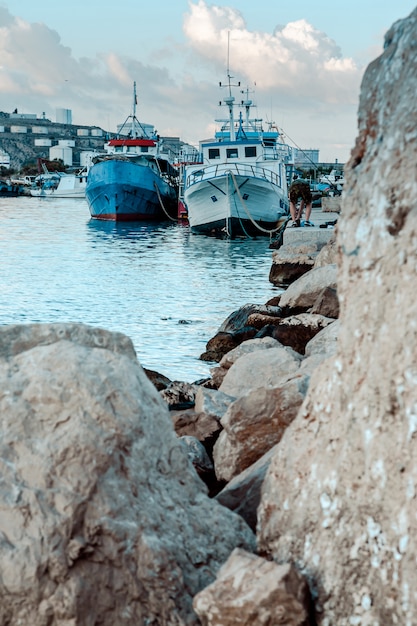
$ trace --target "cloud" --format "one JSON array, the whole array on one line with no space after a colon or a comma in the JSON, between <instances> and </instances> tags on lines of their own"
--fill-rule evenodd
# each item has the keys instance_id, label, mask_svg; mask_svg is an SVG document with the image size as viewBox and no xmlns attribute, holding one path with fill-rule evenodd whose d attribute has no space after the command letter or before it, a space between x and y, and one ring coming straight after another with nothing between
<instances>
[{"instance_id":1,"label":"cloud","mask_svg":"<svg viewBox=\"0 0 417 626\"><path fill-rule=\"evenodd\" d=\"M278 123L305 147L322 147L332 152L342 143L345 155L354 141L359 85L363 70L350 58L344 58L336 42L303 19L283 25L271 25L271 32L250 31L241 12L230 7L210 5L204 0L190 0L183 24L185 43L171 40L169 48L155 49L148 64L139 45L135 57L123 56L109 46L90 58L75 58L71 48L63 45L59 33L42 23L30 23L12 15L8 10L0 7L0 94L2 111L11 111L17 106L21 112L40 113L45 111L48 118L55 119L55 108L62 107L72 109L74 123L97 125L107 130L115 130L117 124L123 122L130 111L133 80L137 82L139 103L138 114L142 121L154 124L161 134L179 135L183 140L196 144L214 131L213 121L218 114L216 104L224 94L219 92L218 81L225 79L228 45L231 74L252 90L256 82L255 99L260 110L258 116L265 117L263 110L273 111Z\"/></svg>"},{"instance_id":2,"label":"cloud","mask_svg":"<svg viewBox=\"0 0 417 626\"><path fill-rule=\"evenodd\" d=\"M184 31L193 49L207 63L210 59L218 65L225 62L228 46L230 51L230 68L233 74L237 74L249 83L257 85L257 91L281 90L281 97L293 100L295 96L311 100L346 103L356 103L363 68L358 68L352 58L342 58L340 47L324 33L316 29L304 19L289 23L285 26L276 26L272 34L249 31L240 12L233 9L216 6L208 6L204 0L200 0L196 3L190 3L189 12L184 21Z\"/></svg>"}]
</instances>

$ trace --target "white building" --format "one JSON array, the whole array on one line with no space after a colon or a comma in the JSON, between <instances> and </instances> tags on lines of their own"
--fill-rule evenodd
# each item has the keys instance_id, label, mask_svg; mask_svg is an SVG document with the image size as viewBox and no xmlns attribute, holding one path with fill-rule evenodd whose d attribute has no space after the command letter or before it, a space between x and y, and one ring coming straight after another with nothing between
<instances>
[{"instance_id":1,"label":"white building","mask_svg":"<svg viewBox=\"0 0 417 626\"><path fill-rule=\"evenodd\" d=\"M69 109L61 108L57 108L56 111L56 123L73 125L72 124L72 111Z\"/></svg>"},{"instance_id":2,"label":"white building","mask_svg":"<svg viewBox=\"0 0 417 626\"><path fill-rule=\"evenodd\" d=\"M0 167L10 168L10 156L4 150L0 149Z\"/></svg>"}]
</instances>

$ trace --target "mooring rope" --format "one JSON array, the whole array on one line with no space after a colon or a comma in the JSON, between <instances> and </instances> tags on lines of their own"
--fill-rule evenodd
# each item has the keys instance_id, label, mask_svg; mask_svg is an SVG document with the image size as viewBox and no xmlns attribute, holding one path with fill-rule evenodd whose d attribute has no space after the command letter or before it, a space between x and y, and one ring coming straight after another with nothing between
<instances>
[{"instance_id":1,"label":"mooring rope","mask_svg":"<svg viewBox=\"0 0 417 626\"><path fill-rule=\"evenodd\" d=\"M178 221L177 218L172 218L167 211L164 206L160 192L160 191L158 187L154 181L153 185L157 193L161 208L162 208L166 216L172 221Z\"/></svg>"},{"instance_id":2,"label":"mooring rope","mask_svg":"<svg viewBox=\"0 0 417 626\"><path fill-rule=\"evenodd\" d=\"M242 196L235 177L234 173L230 170L230 174L232 178L236 191L244 209L253 225L261 231L271 235L277 232L282 229L282 224L274 229L266 229L259 225L252 217L250 213Z\"/></svg>"}]
</instances>

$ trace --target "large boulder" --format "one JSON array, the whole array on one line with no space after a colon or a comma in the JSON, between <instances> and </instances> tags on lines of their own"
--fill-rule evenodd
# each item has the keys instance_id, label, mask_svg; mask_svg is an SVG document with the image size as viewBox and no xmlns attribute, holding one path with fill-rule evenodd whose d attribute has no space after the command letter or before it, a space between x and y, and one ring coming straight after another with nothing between
<instances>
[{"instance_id":1,"label":"large boulder","mask_svg":"<svg viewBox=\"0 0 417 626\"><path fill-rule=\"evenodd\" d=\"M254 463L281 439L285 430L295 417L305 397L310 377L305 373L303 376L297 375L292 378L273 388L258 388L239 398L231 404L221 420L223 428L214 446L213 455L216 475L219 480L228 481Z\"/></svg>"},{"instance_id":2,"label":"large boulder","mask_svg":"<svg viewBox=\"0 0 417 626\"><path fill-rule=\"evenodd\" d=\"M337 266L334 264L328 264L311 270L289 286L287 290L282 295L280 301L280 306L290 308L304 308L305 311L314 304L324 289L329 288L337 289Z\"/></svg>"},{"instance_id":3,"label":"large boulder","mask_svg":"<svg viewBox=\"0 0 417 626\"><path fill-rule=\"evenodd\" d=\"M319 253L325 244L323 241L307 241L303 238L285 244L278 250L274 250L272 254L272 263L269 275L269 281L277 287L285 288L304 274L312 269Z\"/></svg>"},{"instance_id":4,"label":"large boulder","mask_svg":"<svg viewBox=\"0 0 417 626\"><path fill-rule=\"evenodd\" d=\"M194 600L194 607L206 626L279 626L283 625L294 626L313 626L314 620L311 610L311 601L307 584L294 567L288 564L279 564L269 561L240 549L236 549L221 569L215 582L198 594Z\"/></svg>"},{"instance_id":5,"label":"large boulder","mask_svg":"<svg viewBox=\"0 0 417 626\"><path fill-rule=\"evenodd\" d=\"M417 210L417 135L415 121L417 117L417 8L407 19L397 22L386 35L384 53L367 68L362 85L359 112L359 135L347 167L342 213L338 223L338 290L341 306L337 353L313 373L307 397L298 416L286 430L265 478L258 516L258 541L261 552L280 562L291 562L307 576L316 599L316 618L318 626L346 626L378 624L415 624L417 612L416 576L417 530L417 350L416 309L414 295L417 261L416 234Z\"/></svg>"},{"instance_id":6,"label":"large boulder","mask_svg":"<svg viewBox=\"0 0 417 626\"><path fill-rule=\"evenodd\" d=\"M276 347L269 347L266 349L258 349L252 352L243 353L233 364L228 370L219 388L222 392L235 397L246 395L256 388L273 388L284 382L299 369L302 356L290 348L281 345L276 341Z\"/></svg>"},{"instance_id":7,"label":"large boulder","mask_svg":"<svg viewBox=\"0 0 417 626\"><path fill-rule=\"evenodd\" d=\"M138 363L130 340L126 336L75 324L1 327L0 332L0 460L2 472L0 491L0 624L47 626L98 624L105 626L135 626L139 624L199 624L192 608L192 597L212 580L235 546L254 548L254 535L239 516L206 497L206 488L195 472L173 430L166 405Z\"/></svg>"}]
</instances>

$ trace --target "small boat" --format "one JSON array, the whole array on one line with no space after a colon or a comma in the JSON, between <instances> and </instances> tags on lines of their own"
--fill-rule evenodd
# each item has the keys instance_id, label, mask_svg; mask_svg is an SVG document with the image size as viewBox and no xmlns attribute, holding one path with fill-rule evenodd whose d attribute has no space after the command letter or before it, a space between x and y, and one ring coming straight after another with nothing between
<instances>
[{"instance_id":1,"label":"small boat","mask_svg":"<svg viewBox=\"0 0 417 626\"><path fill-rule=\"evenodd\" d=\"M134 83L133 110L120 129L118 137L109 140L105 146L106 154L94 158L88 176L86 188L86 197L92 218L118 221L165 220L176 216L178 196L177 190L178 173L169 156L163 152L163 143L151 125L141 125L136 116L136 83ZM130 130L126 137L121 134L129 119L131 119Z\"/></svg>"},{"instance_id":2,"label":"small boat","mask_svg":"<svg viewBox=\"0 0 417 626\"><path fill-rule=\"evenodd\" d=\"M24 195L24 187L18 184L13 184L9 181L4 181L0 180L0 197L18 197Z\"/></svg>"},{"instance_id":3,"label":"small boat","mask_svg":"<svg viewBox=\"0 0 417 626\"><path fill-rule=\"evenodd\" d=\"M287 169L292 163L292 148L281 141L281 136L277 128L270 123L268 130L263 131L262 120L251 118L251 109L254 105L246 89L246 98L237 105L231 89L240 85L231 85L231 77L228 69L228 95L224 100L229 112L228 118L215 120L222 124L213 139L200 142L200 164L192 164L185 167L184 191L183 198L187 211L191 232L224 237L271 235L281 230L283 218L288 215L289 209L287 186ZM241 112L235 120L235 106L243 107L245 116Z\"/></svg>"},{"instance_id":4,"label":"small boat","mask_svg":"<svg viewBox=\"0 0 417 626\"><path fill-rule=\"evenodd\" d=\"M30 195L37 197L72 198L85 198L85 192L87 181L87 177L88 173L86 167L78 172L70 174L62 172L46 172L37 176L30 190Z\"/></svg>"},{"instance_id":5,"label":"small boat","mask_svg":"<svg viewBox=\"0 0 417 626\"><path fill-rule=\"evenodd\" d=\"M319 191L329 193L329 195L341 195L343 188L344 182L343 171L334 169L332 169L330 173L326 175L321 176L317 185L317 188Z\"/></svg>"}]
</instances>

